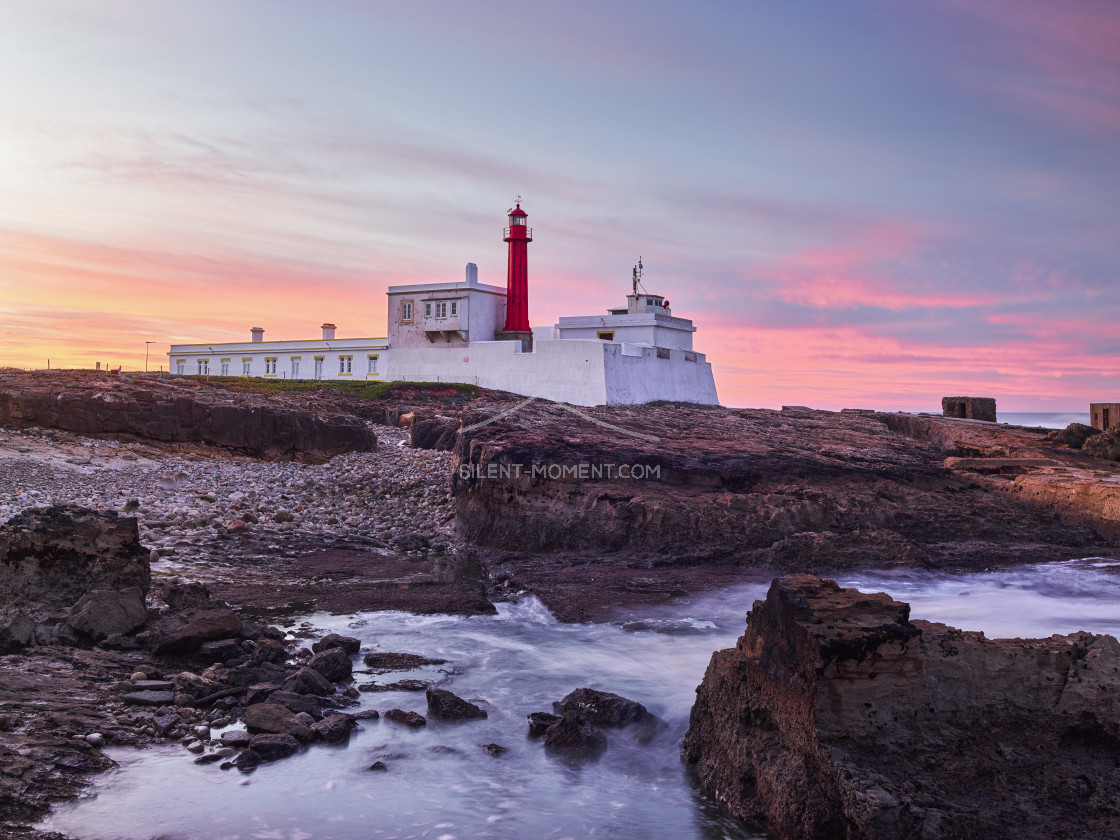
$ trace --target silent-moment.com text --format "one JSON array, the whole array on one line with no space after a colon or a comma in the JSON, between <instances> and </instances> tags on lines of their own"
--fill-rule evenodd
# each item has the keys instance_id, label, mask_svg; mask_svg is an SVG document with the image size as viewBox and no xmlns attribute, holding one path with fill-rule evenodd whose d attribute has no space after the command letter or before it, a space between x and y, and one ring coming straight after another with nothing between
<instances>
[{"instance_id":1,"label":"silent-moment.com text","mask_svg":"<svg viewBox=\"0 0 1120 840\"><path fill-rule=\"evenodd\" d=\"M490 463L485 465L463 464L459 466L459 477L463 480L485 480L516 479L526 476L532 479L571 480L600 480L607 479L640 480L660 479L661 465L637 464L591 463L569 464L530 464L512 463L508 464Z\"/></svg>"}]
</instances>

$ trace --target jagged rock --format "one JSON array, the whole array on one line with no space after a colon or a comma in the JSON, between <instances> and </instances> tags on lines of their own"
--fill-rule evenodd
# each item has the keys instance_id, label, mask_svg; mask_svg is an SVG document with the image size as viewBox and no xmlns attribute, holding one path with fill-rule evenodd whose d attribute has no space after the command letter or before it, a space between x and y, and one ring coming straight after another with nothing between
<instances>
[{"instance_id":1,"label":"jagged rock","mask_svg":"<svg viewBox=\"0 0 1120 840\"><path fill-rule=\"evenodd\" d=\"M268 702L283 706L296 714L303 713L317 714L321 709L322 704L318 696L307 694L300 694L284 690L273 691L268 696Z\"/></svg>"},{"instance_id":2,"label":"jagged rock","mask_svg":"<svg viewBox=\"0 0 1120 840\"><path fill-rule=\"evenodd\" d=\"M386 684L368 683L364 683L358 686L358 690L364 693L398 691L425 691L430 687L431 683L421 680L409 679L405 679Z\"/></svg>"},{"instance_id":3,"label":"jagged rock","mask_svg":"<svg viewBox=\"0 0 1120 840\"><path fill-rule=\"evenodd\" d=\"M555 710L562 715L571 712L578 712L592 724L603 726L619 727L644 720L649 717L649 713L642 704L611 693L588 688L581 688L570 693L559 702L554 704Z\"/></svg>"},{"instance_id":4,"label":"jagged rock","mask_svg":"<svg viewBox=\"0 0 1120 840\"><path fill-rule=\"evenodd\" d=\"M142 627L147 622L147 611L144 592L139 586L123 590L94 590L85 594L72 609L67 624L76 631L98 642L113 634L127 634Z\"/></svg>"},{"instance_id":5,"label":"jagged rock","mask_svg":"<svg viewBox=\"0 0 1120 840\"><path fill-rule=\"evenodd\" d=\"M308 661L308 667L317 671L325 678L331 682L342 682L351 678L352 672L352 663L349 657L341 647L333 647L316 654Z\"/></svg>"},{"instance_id":6,"label":"jagged rock","mask_svg":"<svg viewBox=\"0 0 1120 840\"><path fill-rule=\"evenodd\" d=\"M249 743L249 749L258 754L263 761L267 762L285 758L299 751L301 742L289 734L260 734L252 737Z\"/></svg>"},{"instance_id":7,"label":"jagged rock","mask_svg":"<svg viewBox=\"0 0 1120 840\"><path fill-rule=\"evenodd\" d=\"M118 595L121 590L137 590L141 604L151 582L147 551L140 545L136 519L70 506L27 509L0 526L0 653L13 651L34 643L75 643L81 638L98 640L116 632L129 632L144 623L135 608L136 594ZM54 624L72 610L81 632L80 638L75 626ZM103 617L98 614L98 604L107 612Z\"/></svg>"},{"instance_id":8,"label":"jagged rock","mask_svg":"<svg viewBox=\"0 0 1120 840\"><path fill-rule=\"evenodd\" d=\"M373 451L377 445L376 436L365 422L353 416L296 408L288 404L277 404L263 395L227 390L203 389L162 381L157 384L140 379L110 379L68 372L37 372L30 375L5 377L0 384L0 422L20 426L34 425L93 435L119 434L166 442L196 442L224 447L255 456L276 458L301 456L319 459L342 453Z\"/></svg>"},{"instance_id":9,"label":"jagged rock","mask_svg":"<svg viewBox=\"0 0 1120 840\"><path fill-rule=\"evenodd\" d=\"M355 725L355 719L347 714L330 714L322 720L312 725L310 729L320 737L325 742L335 744L344 742L349 739L351 732Z\"/></svg>"},{"instance_id":10,"label":"jagged rock","mask_svg":"<svg viewBox=\"0 0 1120 840\"><path fill-rule=\"evenodd\" d=\"M384 718L414 728L425 726L427 722L423 716L416 712L397 709L390 709L384 713Z\"/></svg>"},{"instance_id":11,"label":"jagged rock","mask_svg":"<svg viewBox=\"0 0 1120 840\"><path fill-rule=\"evenodd\" d=\"M1113 461L1120 461L1120 424L1106 431L1088 438L1082 447L1084 453L1095 457Z\"/></svg>"},{"instance_id":12,"label":"jagged rock","mask_svg":"<svg viewBox=\"0 0 1120 840\"><path fill-rule=\"evenodd\" d=\"M560 716L551 713L543 712L536 712L528 714L527 718L530 736L536 737L542 735L551 726L560 721Z\"/></svg>"},{"instance_id":13,"label":"jagged rock","mask_svg":"<svg viewBox=\"0 0 1120 840\"><path fill-rule=\"evenodd\" d=\"M242 655L239 640L235 638L227 638L206 642L201 645L196 655L197 659L205 663L223 663Z\"/></svg>"},{"instance_id":14,"label":"jagged rock","mask_svg":"<svg viewBox=\"0 0 1120 840\"><path fill-rule=\"evenodd\" d=\"M288 660L288 651L282 643L272 639L262 638L257 641L257 648L253 653L252 661L256 666L267 663L282 664Z\"/></svg>"},{"instance_id":15,"label":"jagged rock","mask_svg":"<svg viewBox=\"0 0 1120 840\"><path fill-rule=\"evenodd\" d=\"M356 638L344 636L332 633L313 643L312 648L313 652L320 653L333 648L340 648L348 655L355 655L359 653L361 646L361 641Z\"/></svg>"},{"instance_id":16,"label":"jagged rock","mask_svg":"<svg viewBox=\"0 0 1120 840\"><path fill-rule=\"evenodd\" d=\"M411 425L410 443L413 448L442 451L451 451L454 447L458 431L460 427L460 421L456 418L438 416L424 419L415 418Z\"/></svg>"},{"instance_id":17,"label":"jagged rock","mask_svg":"<svg viewBox=\"0 0 1120 840\"><path fill-rule=\"evenodd\" d=\"M184 671L175 675L173 682L178 691L188 695L193 699L197 699L211 695L228 687L224 684L215 680L206 678L188 671Z\"/></svg>"},{"instance_id":18,"label":"jagged rock","mask_svg":"<svg viewBox=\"0 0 1120 840\"><path fill-rule=\"evenodd\" d=\"M443 689L429 689L426 693L428 716L434 718L448 720L483 719L488 717L487 712L476 705L459 697L451 692Z\"/></svg>"},{"instance_id":19,"label":"jagged rock","mask_svg":"<svg viewBox=\"0 0 1120 840\"><path fill-rule=\"evenodd\" d=\"M594 755L607 747L605 735L578 712L570 711L564 714L560 720L548 727L544 734L544 744L547 749L558 752L585 756Z\"/></svg>"},{"instance_id":20,"label":"jagged rock","mask_svg":"<svg viewBox=\"0 0 1120 840\"><path fill-rule=\"evenodd\" d=\"M209 609L188 609L178 614L167 615L152 623L141 636L143 643L157 655L190 655L196 653L205 642L237 636L241 627L240 617L227 608Z\"/></svg>"},{"instance_id":21,"label":"jagged rock","mask_svg":"<svg viewBox=\"0 0 1120 840\"><path fill-rule=\"evenodd\" d=\"M308 743L314 739L313 733L302 723L296 719L296 715L286 708L276 704L265 703L248 706L243 717L243 722L250 731L259 733L286 734L291 735L303 743Z\"/></svg>"},{"instance_id":22,"label":"jagged rock","mask_svg":"<svg viewBox=\"0 0 1120 840\"><path fill-rule=\"evenodd\" d=\"M311 668L302 668L283 682L283 690L299 694L327 696L334 694L334 687L322 674Z\"/></svg>"},{"instance_id":23,"label":"jagged rock","mask_svg":"<svg viewBox=\"0 0 1120 840\"><path fill-rule=\"evenodd\" d=\"M481 745L491 756L500 756L506 753L508 749L495 743L490 743Z\"/></svg>"},{"instance_id":24,"label":"jagged rock","mask_svg":"<svg viewBox=\"0 0 1120 840\"><path fill-rule=\"evenodd\" d=\"M236 767L244 771L251 770L259 766L263 762L263 758L252 749L246 749L231 763Z\"/></svg>"},{"instance_id":25,"label":"jagged rock","mask_svg":"<svg viewBox=\"0 0 1120 840\"><path fill-rule=\"evenodd\" d=\"M366 653L363 662L376 673L385 673L393 671L411 670L424 665L446 664L446 660L431 658L409 653L377 652Z\"/></svg>"},{"instance_id":26,"label":"jagged rock","mask_svg":"<svg viewBox=\"0 0 1120 840\"><path fill-rule=\"evenodd\" d=\"M1063 445L1073 449L1081 449L1090 437L1101 434L1101 430L1077 422L1069 424L1064 430L1055 430L1047 435L1047 439L1057 444Z\"/></svg>"},{"instance_id":27,"label":"jagged rock","mask_svg":"<svg viewBox=\"0 0 1120 840\"><path fill-rule=\"evenodd\" d=\"M778 838L847 837L869 840L1002 840L1107 837L1120 810L1120 779L1113 768L1120 759L1120 710L1114 693L1120 666L1120 645L1111 637L1081 633L1041 640L989 640L981 634L909 618L909 607L883 594L865 594L813 576L780 577L748 615L747 630L734 649L716 652L700 686L681 753L707 788L736 816L764 822Z\"/></svg>"},{"instance_id":28,"label":"jagged rock","mask_svg":"<svg viewBox=\"0 0 1120 840\"><path fill-rule=\"evenodd\" d=\"M178 612L188 609L194 609L207 608L211 606L211 599L209 590L205 585L195 582L183 584L173 584L166 587L161 596L163 601L169 606L172 612Z\"/></svg>"}]
</instances>

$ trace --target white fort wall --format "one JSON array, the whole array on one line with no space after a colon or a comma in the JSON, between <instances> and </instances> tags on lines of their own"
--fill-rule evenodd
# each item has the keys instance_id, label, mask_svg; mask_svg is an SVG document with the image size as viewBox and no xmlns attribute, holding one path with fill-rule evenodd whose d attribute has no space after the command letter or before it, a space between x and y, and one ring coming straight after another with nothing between
<instances>
[{"instance_id":1,"label":"white fort wall","mask_svg":"<svg viewBox=\"0 0 1120 840\"><path fill-rule=\"evenodd\" d=\"M533 352L522 352L519 341L472 342L469 347L395 348L390 351L389 380L458 382L584 406L611 404L636 404L658 400L718 405L712 370L701 353L590 340L536 340Z\"/></svg>"}]
</instances>

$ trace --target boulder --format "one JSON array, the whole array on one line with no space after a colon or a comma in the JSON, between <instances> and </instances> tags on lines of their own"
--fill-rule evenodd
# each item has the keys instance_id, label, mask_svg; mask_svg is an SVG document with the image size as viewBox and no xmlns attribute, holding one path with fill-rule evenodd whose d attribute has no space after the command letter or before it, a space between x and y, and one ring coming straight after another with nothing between
<instances>
[{"instance_id":1,"label":"boulder","mask_svg":"<svg viewBox=\"0 0 1120 840\"><path fill-rule=\"evenodd\" d=\"M427 722L423 716L416 712L397 709L390 709L384 713L384 718L414 728L425 726Z\"/></svg>"},{"instance_id":2,"label":"boulder","mask_svg":"<svg viewBox=\"0 0 1120 840\"><path fill-rule=\"evenodd\" d=\"M434 718L446 720L484 719L488 717L487 712L476 705L461 698L449 691L441 689L428 689L426 693L428 716Z\"/></svg>"},{"instance_id":3,"label":"boulder","mask_svg":"<svg viewBox=\"0 0 1120 840\"><path fill-rule=\"evenodd\" d=\"M413 448L420 449L442 451L450 451L454 449L457 434L461 424L457 418L439 416L425 419L415 418L411 424L410 443Z\"/></svg>"},{"instance_id":4,"label":"boulder","mask_svg":"<svg viewBox=\"0 0 1120 840\"><path fill-rule=\"evenodd\" d=\"M260 754L251 749L246 749L232 761L232 765L244 771L252 770L261 764L263 760Z\"/></svg>"},{"instance_id":5,"label":"boulder","mask_svg":"<svg viewBox=\"0 0 1120 840\"><path fill-rule=\"evenodd\" d=\"M308 667L317 671L330 682L342 682L350 679L352 674L352 663L345 650L340 647L332 647L315 655L308 661Z\"/></svg>"},{"instance_id":6,"label":"boulder","mask_svg":"<svg viewBox=\"0 0 1120 840\"><path fill-rule=\"evenodd\" d=\"M620 727L647 719L650 715L642 704L611 693L588 688L581 688L570 693L558 703L554 703L555 710L561 715L571 712L578 712L590 723L601 726Z\"/></svg>"},{"instance_id":7,"label":"boulder","mask_svg":"<svg viewBox=\"0 0 1120 840\"><path fill-rule=\"evenodd\" d=\"M221 743L225 746L236 748L243 748L248 746L253 736L248 731L242 730L235 730L222 733L220 737Z\"/></svg>"},{"instance_id":8,"label":"boulder","mask_svg":"<svg viewBox=\"0 0 1120 840\"><path fill-rule=\"evenodd\" d=\"M200 661L207 664L218 663L225 663L242 655L239 638L227 638L202 643L195 657Z\"/></svg>"},{"instance_id":9,"label":"boulder","mask_svg":"<svg viewBox=\"0 0 1120 840\"><path fill-rule=\"evenodd\" d=\"M228 608L196 609L191 608L176 615L167 615L152 623L147 631L141 635L143 643L156 655L191 655L197 652L205 642L237 636L241 627L240 618Z\"/></svg>"},{"instance_id":10,"label":"boulder","mask_svg":"<svg viewBox=\"0 0 1120 840\"><path fill-rule=\"evenodd\" d=\"M140 545L136 519L105 511L96 511L74 506L25 509L0 526L0 653L13 652L31 644L81 644L138 628L146 617L137 608L137 593L141 607L150 583L149 553ZM69 614L78 622L76 626L58 621Z\"/></svg>"},{"instance_id":11,"label":"boulder","mask_svg":"<svg viewBox=\"0 0 1120 840\"><path fill-rule=\"evenodd\" d=\"M1081 451L1095 457L1113 461L1120 461L1120 424L1104 432L1086 439Z\"/></svg>"},{"instance_id":12,"label":"boulder","mask_svg":"<svg viewBox=\"0 0 1120 840\"><path fill-rule=\"evenodd\" d=\"M253 653L252 660L253 664L258 665L267 663L276 664L282 664L286 662L289 656L287 648L280 642L274 639L262 638L256 642L257 646Z\"/></svg>"},{"instance_id":13,"label":"boulder","mask_svg":"<svg viewBox=\"0 0 1120 840\"><path fill-rule=\"evenodd\" d=\"M605 735L593 725L577 711L568 711L544 732L544 744L547 750L574 755L589 756L600 752L607 747Z\"/></svg>"},{"instance_id":14,"label":"boulder","mask_svg":"<svg viewBox=\"0 0 1120 840\"><path fill-rule=\"evenodd\" d=\"M1040 840L1053 837L1092 838L1112 835L1120 808L1120 705L1115 701L1116 674L1120 672L1120 645L1111 637L1080 633L1041 640L990 640L982 634L909 618L909 606L882 594L865 594L807 574L775 579L764 601L756 601L736 648L715 652L698 692L681 753L704 787L737 817L763 822L776 838L847 837L869 840Z\"/></svg>"},{"instance_id":15,"label":"boulder","mask_svg":"<svg viewBox=\"0 0 1120 840\"><path fill-rule=\"evenodd\" d=\"M333 744L342 743L348 740L355 725L355 719L348 715L335 713L328 716L310 727L313 732L324 742Z\"/></svg>"},{"instance_id":16,"label":"boulder","mask_svg":"<svg viewBox=\"0 0 1120 840\"><path fill-rule=\"evenodd\" d=\"M193 582L184 584L172 584L166 587L160 597L170 608L172 612L180 612L187 609L194 609L207 608L211 606L211 600L208 588L200 583Z\"/></svg>"},{"instance_id":17,"label":"boulder","mask_svg":"<svg viewBox=\"0 0 1120 840\"><path fill-rule=\"evenodd\" d=\"M529 714L527 718L530 736L537 737L544 734L547 729L554 724L560 721L560 716L551 713L543 712L535 712Z\"/></svg>"},{"instance_id":18,"label":"boulder","mask_svg":"<svg viewBox=\"0 0 1120 840\"><path fill-rule=\"evenodd\" d=\"M284 690L279 690L268 693L268 702L282 706L297 714L302 713L317 714L321 709L321 701L316 695L300 694Z\"/></svg>"},{"instance_id":19,"label":"boulder","mask_svg":"<svg viewBox=\"0 0 1120 840\"><path fill-rule=\"evenodd\" d=\"M324 696L334 695L334 687L322 674L311 668L302 668L283 682L283 689L291 693Z\"/></svg>"},{"instance_id":20,"label":"boulder","mask_svg":"<svg viewBox=\"0 0 1120 840\"><path fill-rule=\"evenodd\" d=\"M161 706L169 706L174 704L175 694L170 691L138 691L125 694L121 698L124 703L131 705L148 706L156 707Z\"/></svg>"},{"instance_id":21,"label":"boulder","mask_svg":"<svg viewBox=\"0 0 1120 840\"><path fill-rule=\"evenodd\" d=\"M225 684L187 671L183 671L175 675L172 681L180 693L184 693L196 700L216 693L228 688Z\"/></svg>"},{"instance_id":22,"label":"boulder","mask_svg":"<svg viewBox=\"0 0 1120 840\"><path fill-rule=\"evenodd\" d=\"M144 592L139 586L123 590L93 590L85 594L72 608L67 622L72 629L99 642L113 634L127 634L142 627L147 622L147 611Z\"/></svg>"},{"instance_id":23,"label":"boulder","mask_svg":"<svg viewBox=\"0 0 1120 840\"><path fill-rule=\"evenodd\" d=\"M260 734L252 737L249 743L249 749L258 754L263 761L267 762L285 758L299 751L301 744L296 738L289 734Z\"/></svg>"},{"instance_id":24,"label":"boulder","mask_svg":"<svg viewBox=\"0 0 1120 840\"><path fill-rule=\"evenodd\" d=\"M1054 443L1074 449L1082 449L1085 443L1090 437L1101 434L1101 430L1087 425L1075 422L1068 425L1065 429L1053 431L1047 435L1047 439Z\"/></svg>"},{"instance_id":25,"label":"boulder","mask_svg":"<svg viewBox=\"0 0 1120 840\"><path fill-rule=\"evenodd\" d=\"M304 724L297 720L295 714L283 706L271 703L265 703L248 706L243 717L243 722L250 731L255 733L290 734L302 743L308 743L314 739L313 733Z\"/></svg>"},{"instance_id":26,"label":"boulder","mask_svg":"<svg viewBox=\"0 0 1120 840\"><path fill-rule=\"evenodd\" d=\"M313 643L312 648L313 652L320 653L333 648L340 648L349 656L358 654L361 647L361 641L356 638L343 636L332 633Z\"/></svg>"}]
</instances>

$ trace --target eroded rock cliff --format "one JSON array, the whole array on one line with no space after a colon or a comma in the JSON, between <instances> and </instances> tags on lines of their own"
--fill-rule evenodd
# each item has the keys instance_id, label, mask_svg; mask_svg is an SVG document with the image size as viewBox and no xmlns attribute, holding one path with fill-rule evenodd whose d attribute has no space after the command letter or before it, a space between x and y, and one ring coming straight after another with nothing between
<instances>
[{"instance_id":1,"label":"eroded rock cliff","mask_svg":"<svg viewBox=\"0 0 1120 840\"><path fill-rule=\"evenodd\" d=\"M14 372L0 374L0 423L22 426L32 425L92 435L121 436L171 443L196 443L223 447L254 456L274 458L307 457L315 459L352 451L369 451L376 448L376 436L365 421L351 414L319 409L307 404L298 407L264 395L199 387L193 383L157 377L137 378L82 372L49 371L32 373Z\"/></svg>"},{"instance_id":2,"label":"eroded rock cliff","mask_svg":"<svg viewBox=\"0 0 1120 840\"><path fill-rule=\"evenodd\" d=\"M909 618L909 607L883 594L865 594L810 575L775 579L765 600L754 603L745 633L733 649L716 652L700 686L681 754L703 783L733 814L763 822L781 838L859 840L1077 838L1114 836L1120 813L1120 645L1114 637L1081 633L1041 640L991 640L978 633Z\"/></svg>"}]
</instances>

